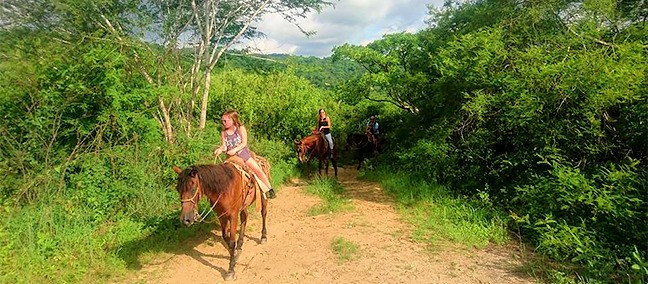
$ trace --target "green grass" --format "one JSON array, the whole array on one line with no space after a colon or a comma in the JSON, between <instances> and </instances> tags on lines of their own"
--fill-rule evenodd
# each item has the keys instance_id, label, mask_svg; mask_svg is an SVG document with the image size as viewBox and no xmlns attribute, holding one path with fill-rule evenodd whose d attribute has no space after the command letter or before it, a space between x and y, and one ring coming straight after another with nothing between
<instances>
[{"instance_id":1,"label":"green grass","mask_svg":"<svg viewBox=\"0 0 648 284\"><path fill-rule=\"evenodd\" d=\"M131 273L163 254L180 254L188 248L213 238L211 231L219 222L195 224L188 229L180 224L178 212L180 204L175 187L176 174L171 170L171 165L185 166L197 163L201 158L207 163L214 162L209 157L214 143L205 143L204 147L173 148L169 147L147 153L142 152L139 159L133 159L133 154L127 150L113 149L104 154L109 157L89 155L75 161L75 171L69 170L63 189L59 191L58 182L52 182L50 188L39 187L33 189L39 193L40 198L29 203L19 203L11 200L0 203L0 213L4 218L0 219L0 283L104 283L131 277ZM272 160L272 182L277 187L290 178L298 175L292 156L291 148L279 143L257 143L260 154L278 160ZM201 213L209 208L206 201L202 201L199 208ZM214 219L212 214L207 221Z\"/></svg>"},{"instance_id":2,"label":"green grass","mask_svg":"<svg viewBox=\"0 0 648 284\"><path fill-rule=\"evenodd\" d=\"M358 258L359 252L358 245L352 242L341 237L336 237L331 243L331 249L335 255L339 263L347 262Z\"/></svg>"},{"instance_id":3,"label":"green grass","mask_svg":"<svg viewBox=\"0 0 648 284\"><path fill-rule=\"evenodd\" d=\"M40 207L23 208L12 214L10 221L1 225L0 233L4 237L0 241L0 283L104 283L109 279L125 275L129 270L138 269L160 252L180 253L186 239L207 239L214 224L200 224L191 228L184 228L179 222L177 212L166 211L166 215L155 219L141 220L126 216L121 216L110 221L98 222L91 220L90 216L84 216L84 212L54 204Z\"/></svg>"},{"instance_id":4,"label":"green grass","mask_svg":"<svg viewBox=\"0 0 648 284\"><path fill-rule=\"evenodd\" d=\"M349 199L345 198L344 194L345 190L337 180L329 178L317 178L309 182L306 191L308 193L317 196L321 198L321 202L310 209L308 213L311 216L326 214L332 214L334 213L353 210L353 206Z\"/></svg>"},{"instance_id":5,"label":"green grass","mask_svg":"<svg viewBox=\"0 0 648 284\"><path fill-rule=\"evenodd\" d=\"M399 211L403 217L415 227L413 238L418 241L431 244L443 240L449 240L470 247L484 247L490 243L501 244L509 240L506 224L508 217L505 213L494 210L485 202L452 196L447 188L430 182L419 181L406 174L384 171L363 172L361 178L378 181L386 191L396 199Z\"/></svg>"}]
</instances>

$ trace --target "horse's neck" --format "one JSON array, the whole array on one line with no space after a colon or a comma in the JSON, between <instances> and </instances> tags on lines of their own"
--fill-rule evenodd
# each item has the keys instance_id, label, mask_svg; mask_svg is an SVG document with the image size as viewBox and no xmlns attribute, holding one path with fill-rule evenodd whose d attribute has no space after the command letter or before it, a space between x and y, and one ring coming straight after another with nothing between
<instances>
[{"instance_id":1,"label":"horse's neck","mask_svg":"<svg viewBox=\"0 0 648 284\"><path fill-rule=\"evenodd\" d=\"M228 168L236 173L234 166L225 164L212 165L211 165L202 169L204 170L199 173L202 190L202 194L211 198L213 194L213 196L217 196L221 194L225 186L230 183L229 177L232 175L227 174Z\"/></svg>"},{"instance_id":2,"label":"horse's neck","mask_svg":"<svg viewBox=\"0 0 648 284\"><path fill-rule=\"evenodd\" d=\"M319 142L319 141L321 138L322 137L318 134L315 134L310 136L311 138L307 140L308 149L309 148L311 148L316 147Z\"/></svg>"},{"instance_id":3,"label":"horse's neck","mask_svg":"<svg viewBox=\"0 0 648 284\"><path fill-rule=\"evenodd\" d=\"M327 145L327 141L325 139L324 135L320 134L320 136L319 134L315 143L316 147L325 147Z\"/></svg>"}]
</instances>

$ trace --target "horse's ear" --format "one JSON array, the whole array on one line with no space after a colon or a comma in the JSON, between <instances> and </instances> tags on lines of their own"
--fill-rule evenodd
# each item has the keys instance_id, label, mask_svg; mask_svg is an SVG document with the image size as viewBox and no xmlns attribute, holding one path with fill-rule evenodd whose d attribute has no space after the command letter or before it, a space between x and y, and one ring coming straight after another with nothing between
<instances>
[{"instance_id":1,"label":"horse's ear","mask_svg":"<svg viewBox=\"0 0 648 284\"><path fill-rule=\"evenodd\" d=\"M193 178L196 177L197 173L197 170L192 168L189 174L189 176Z\"/></svg>"},{"instance_id":2,"label":"horse's ear","mask_svg":"<svg viewBox=\"0 0 648 284\"><path fill-rule=\"evenodd\" d=\"M300 144L303 143L299 140L295 140L294 142L296 146L302 145Z\"/></svg>"},{"instance_id":3,"label":"horse's ear","mask_svg":"<svg viewBox=\"0 0 648 284\"><path fill-rule=\"evenodd\" d=\"M174 165L173 168L174 172L175 171L179 176L180 174L182 171L183 170L178 167Z\"/></svg>"}]
</instances>

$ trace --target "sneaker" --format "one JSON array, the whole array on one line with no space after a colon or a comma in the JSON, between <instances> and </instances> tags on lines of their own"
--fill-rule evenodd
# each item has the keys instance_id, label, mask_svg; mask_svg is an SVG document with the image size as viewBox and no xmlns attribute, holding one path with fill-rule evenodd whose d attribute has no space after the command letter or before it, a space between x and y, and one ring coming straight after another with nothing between
<instances>
[{"instance_id":1,"label":"sneaker","mask_svg":"<svg viewBox=\"0 0 648 284\"><path fill-rule=\"evenodd\" d=\"M267 192L267 197L268 199L272 199L276 198L276 194L272 188Z\"/></svg>"}]
</instances>

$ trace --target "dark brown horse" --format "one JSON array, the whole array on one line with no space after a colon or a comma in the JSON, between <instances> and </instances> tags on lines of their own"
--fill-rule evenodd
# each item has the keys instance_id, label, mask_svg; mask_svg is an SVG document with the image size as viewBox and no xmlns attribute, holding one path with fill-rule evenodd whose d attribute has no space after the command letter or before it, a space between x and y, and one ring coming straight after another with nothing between
<instances>
[{"instance_id":1,"label":"dark brown horse","mask_svg":"<svg viewBox=\"0 0 648 284\"><path fill-rule=\"evenodd\" d=\"M359 170L365 157L369 157L375 153L377 149L375 144L371 141L372 137L365 134L358 134L354 133L348 135L346 142L347 142L347 147L355 151L357 155L358 163L357 169Z\"/></svg>"},{"instance_id":2,"label":"dark brown horse","mask_svg":"<svg viewBox=\"0 0 648 284\"><path fill-rule=\"evenodd\" d=\"M223 276L226 281L235 279L235 269L236 260L241 252L242 248L248 215L246 208L256 200L258 207L260 202L262 220L261 243L265 243L267 239L266 223L267 207L267 198L260 198L262 194L253 178L241 171L243 167L232 162L227 161L218 165L199 165L191 166L183 170L175 166L173 168L178 175L176 188L180 196L182 208L180 218L181 222L187 226L192 225L197 218L196 213L197 205L202 197L207 197L210 202L211 210L218 216L221 227L223 240L227 244L230 256L229 268L227 274ZM237 241L235 242L239 217L241 225ZM264 171L269 175L269 166L266 161L266 167L262 166Z\"/></svg>"},{"instance_id":3,"label":"dark brown horse","mask_svg":"<svg viewBox=\"0 0 648 284\"><path fill-rule=\"evenodd\" d=\"M301 164L310 164L311 158L317 158L319 162L319 173L321 176L322 164L325 163L325 172L328 176L329 160L330 160L333 167L335 176L337 177L337 154L335 148L331 151L326 140L322 134L318 134L314 130L313 134L295 142L296 150L298 155L298 159Z\"/></svg>"}]
</instances>

